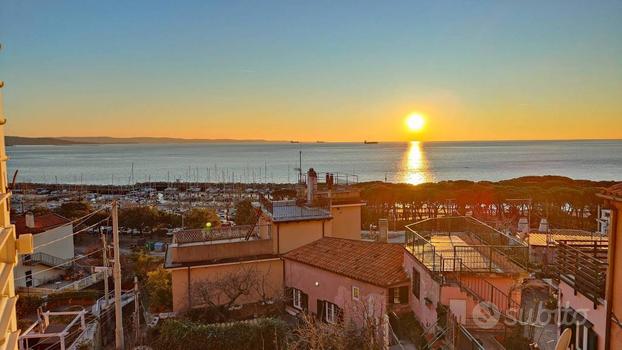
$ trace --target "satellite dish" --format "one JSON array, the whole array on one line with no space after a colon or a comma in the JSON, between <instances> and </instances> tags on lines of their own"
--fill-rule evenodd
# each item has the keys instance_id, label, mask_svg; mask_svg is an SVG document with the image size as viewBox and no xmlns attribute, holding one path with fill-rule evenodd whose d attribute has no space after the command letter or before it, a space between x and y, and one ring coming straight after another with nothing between
<instances>
[{"instance_id":1,"label":"satellite dish","mask_svg":"<svg viewBox=\"0 0 622 350\"><path fill-rule=\"evenodd\" d=\"M570 328L566 328L562 333L556 344L555 350L567 350L570 344L571 339L572 335L572 332Z\"/></svg>"}]
</instances>

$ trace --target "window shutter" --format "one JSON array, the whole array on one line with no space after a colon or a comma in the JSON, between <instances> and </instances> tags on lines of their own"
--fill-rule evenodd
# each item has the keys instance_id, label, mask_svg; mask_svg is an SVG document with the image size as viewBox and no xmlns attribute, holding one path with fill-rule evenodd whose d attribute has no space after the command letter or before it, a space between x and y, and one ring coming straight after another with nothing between
<instances>
[{"instance_id":1,"label":"window shutter","mask_svg":"<svg viewBox=\"0 0 622 350\"><path fill-rule=\"evenodd\" d=\"M387 303L391 304L394 304L394 302L395 288L389 288L388 292L389 302Z\"/></svg>"},{"instance_id":2,"label":"window shutter","mask_svg":"<svg viewBox=\"0 0 622 350\"><path fill-rule=\"evenodd\" d=\"M402 287L399 287L399 292L400 304L408 304L408 287L406 286Z\"/></svg>"},{"instance_id":3,"label":"window shutter","mask_svg":"<svg viewBox=\"0 0 622 350\"><path fill-rule=\"evenodd\" d=\"M302 308L305 312L308 311L308 294L304 293L301 293L301 302Z\"/></svg>"},{"instance_id":4,"label":"window shutter","mask_svg":"<svg viewBox=\"0 0 622 350\"><path fill-rule=\"evenodd\" d=\"M597 335L592 328L588 328L588 341L587 350L596 350L598 345L598 339Z\"/></svg>"},{"instance_id":5,"label":"window shutter","mask_svg":"<svg viewBox=\"0 0 622 350\"><path fill-rule=\"evenodd\" d=\"M317 318L322 321L325 321L324 312L324 303L323 301L318 299L317 302Z\"/></svg>"},{"instance_id":6,"label":"window shutter","mask_svg":"<svg viewBox=\"0 0 622 350\"><path fill-rule=\"evenodd\" d=\"M289 287L285 287L285 291L286 305L289 306L293 307L293 288Z\"/></svg>"},{"instance_id":7,"label":"window shutter","mask_svg":"<svg viewBox=\"0 0 622 350\"><path fill-rule=\"evenodd\" d=\"M420 299L421 277L419 271L414 268L412 270L412 292L414 296L418 299Z\"/></svg>"}]
</instances>

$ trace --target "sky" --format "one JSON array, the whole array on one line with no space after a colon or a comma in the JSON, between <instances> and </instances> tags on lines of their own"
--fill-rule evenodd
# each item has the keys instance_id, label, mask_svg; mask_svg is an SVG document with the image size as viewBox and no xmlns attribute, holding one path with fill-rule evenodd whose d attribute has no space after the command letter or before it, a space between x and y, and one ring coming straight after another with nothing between
<instances>
[{"instance_id":1,"label":"sky","mask_svg":"<svg viewBox=\"0 0 622 350\"><path fill-rule=\"evenodd\" d=\"M622 0L576 1L571 0L477 1L188 1L0 0L0 79L5 81L3 92L8 136L80 136L220 138L315 141L492 140L569 139L622 139ZM404 119L411 111L425 114L425 129L415 133L406 129Z\"/></svg>"}]
</instances>

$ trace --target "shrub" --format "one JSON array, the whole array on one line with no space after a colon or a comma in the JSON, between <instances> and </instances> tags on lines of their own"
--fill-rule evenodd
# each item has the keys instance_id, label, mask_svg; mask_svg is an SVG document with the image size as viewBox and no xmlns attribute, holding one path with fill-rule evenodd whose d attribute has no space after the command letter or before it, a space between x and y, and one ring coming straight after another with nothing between
<instances>
[{"instance_id":1,"label":"shrub","mask_svg":"<svg viewBox=\"0 0 622 350\"><path fill-rule=\"evenodd\" d=\"M228 349L247 349L251 350L258 349L276 349L284 347L287 330L287 325L283 320L265 318L257 319L253 322L238 322L227 324L200 324L187 321L175 320L166 320L158 327L156 336L149 337L153 339L152 347L156 350Z\"/></svg>"}]
</instances>

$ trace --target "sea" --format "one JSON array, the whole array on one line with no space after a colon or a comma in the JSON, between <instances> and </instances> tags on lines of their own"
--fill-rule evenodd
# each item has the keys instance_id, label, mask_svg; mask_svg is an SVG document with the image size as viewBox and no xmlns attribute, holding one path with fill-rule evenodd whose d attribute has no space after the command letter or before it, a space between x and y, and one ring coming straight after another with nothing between
<instances>
[{"instance_id":1,"label":"sea","mask_svg":"<svg viewBox=\"0 0 622 350\"><path fill-rule=\"evenodd\" d=\"M61 146L7 146L9 177L17 171L17 182L32 183L46 183L122 185L140 182L168 181L268 183L294 183L298 177L298 168L314 168L318 173L331 172L348 181L384 181L416 184L449 180L495 181L531 175L559 175L577 179L622 181L622 140L601 140L597 141L519 141L475 142L382 142L375 144L353 143L262 143L240 142L161 144L88 144Z\"/></svg>"}]
</instances>

